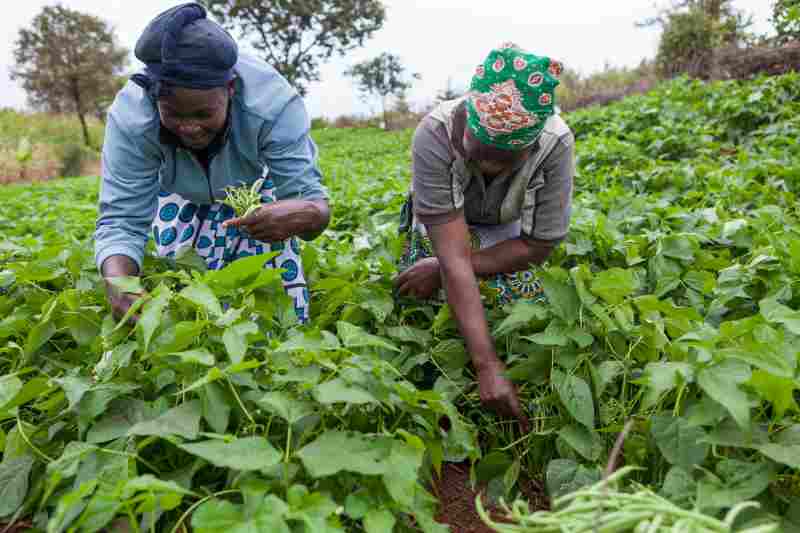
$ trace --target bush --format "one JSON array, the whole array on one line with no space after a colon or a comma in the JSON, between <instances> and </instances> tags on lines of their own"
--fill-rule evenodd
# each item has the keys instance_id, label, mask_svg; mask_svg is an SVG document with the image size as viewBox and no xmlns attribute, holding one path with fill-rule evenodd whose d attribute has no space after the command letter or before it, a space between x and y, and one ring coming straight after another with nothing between
<instances>
[{"instance_id":1,"label":"bush","mask_svg":"<svg viewBox=\"0 0 800 533\"><path fill-rule=\"evenodd\" d=\"M329 120L323 117L312 118L311 125L311 129L314 130L319 129L323 129L331 127L331 124Z\"/></svg>"},{"instance_id":2,"label":"bush","mask_svg":"<svg viewBox=\"0 0 800 533\"><path fill-rule=\"evenodd\" d=\"M800 0L776 0L773 9L772 22L774 25L780 42L784 43L793 40L800 39Z\"/></svg>"},{"instance_id":3,"label":"bush","mask_svg":"<svg viewBox=\"0 0 800 533\"><path fill-rule=\"evenodd\" d=\"M96 154L90 149L80 144L71 143L63 146L60 152L60 161L59 176L64 177L73 177L82 175L83 164Z\"/></svg>"},{"instance_id":4,"label":"bush","mask_svg":"<svg viewBox=\"0 0 800 533\"><path fill-rule=\"evenodd\" d=\"M370 118L354 115L343 115L336 118L333 123L333 127L338 128L363 128L380 127L380 118Z\"/></svg>"},{"instance_id":5,"label":"bush","mask_svg":"<svg viewBox=\"0 0 800 533\"><path fill-rule=\"evenodd\" d=\"M659 81L652 63L644 61L638 67L630 69L606 66L603 71L595 73L585 77L569 69L564 72L561 77L561 83L556 90L556 102L560 109L566 112L591 105L604 104L621 99L626 96L646 92L653 88Z\"/></svg>"},{"instance_id":6,"label":"bush","mask_svg":"<svg viewBox=\"0 0 800 533\"><path fill-rule=\"evenodd\" d=\"M709 20L706 15L701 9L696 8L685 12L672 13L668 15L668 20L663 30L656 58L657 67L660 73L667 77L672 77L681 73L686 73L694 77L706 77L711 69L711 61L714 45L714 34Z\"/></svg>"}]
</instances>

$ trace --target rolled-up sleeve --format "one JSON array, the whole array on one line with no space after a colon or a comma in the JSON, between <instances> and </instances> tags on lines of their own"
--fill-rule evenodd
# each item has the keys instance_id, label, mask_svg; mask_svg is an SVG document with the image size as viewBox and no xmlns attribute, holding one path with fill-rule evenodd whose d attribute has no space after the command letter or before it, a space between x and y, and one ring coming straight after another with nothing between
<instances>
[{"instance_id":1,"label":"rolled-up sleeve","mask_svg":"<svg viewBox=\"0 0 800 533\"><path fill-rule=\"evenodd\" d=\"M574 135L570 132L560 137L556 145L543 163L542 168L543 182L527 191L523 209L522 226L523 237L546 241L561 241L567 234L570 222L575 166L575 154Z\"/></svg>"},{"instance_id":2,"label":"rolled-up sleeve","mask_svg":"<svg viewBox=\"0 0 800 533\"><path fill-rule=\"evenodd\" d=\"M102 178L95 236L95 258L98 270L110 255L125 255L134 260L141 269L145 248L157 205L159 157L152 148L148 150L145 139L135 139L128 135L113 112L107 122L102 154Z\"/></svg>"},{"instance_id":3,"label":"rolled-up sleeve","mask_svg":"<svg viewBox=\"0 0 800 533\"><path fill-rule=\"evenodd\" d=\"M463 195L452 189L454 185L451 175L451 167L453 158L446 129L443 123L427 116L417 127L412 144L412 184L414 213L423 224L432 225L445 223L457 217L463 206Z\"/></svg>"},{"instance_id":4,"label":"rolled-up sleeve","mask_svg":"<svg viewBox=\"0 0 800 533\"><path fill-rule=\"evenodd\" d=\"M269 176L274 181L277 199L287 199L296 198L309 200L316 199L328 199L328 193L322 182L322 177L318 164L318 151L316 145L310 136L310 121L302 99L297 96L292 98L278 116L274 123L266 125L261 133L259 141L261 162L269 168Z\"/></svg>"}]
</instances>

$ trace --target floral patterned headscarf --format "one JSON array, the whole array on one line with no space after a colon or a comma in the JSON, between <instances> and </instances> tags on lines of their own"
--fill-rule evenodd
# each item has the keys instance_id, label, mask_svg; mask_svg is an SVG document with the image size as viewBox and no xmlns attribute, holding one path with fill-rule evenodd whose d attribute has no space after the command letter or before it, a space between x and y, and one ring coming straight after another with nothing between
<instances>
[{"instance_id":1,"label":"floral patterned headscarf","mask_svg":"<svg viewBox=\"0 0 800 533\"><path fill-rule=\"evenodd\" d=\"M555 88L559 83L558 78L563 68L560 62L528 53L512 43L506 43L499 48L491 51L483 63L478 66L472 80L467 101L467 124L471 131L480 142L503 149L520 150L534 143L541 132L548 117L554 114L555 100Z\"/></svg>"}]
</instances>

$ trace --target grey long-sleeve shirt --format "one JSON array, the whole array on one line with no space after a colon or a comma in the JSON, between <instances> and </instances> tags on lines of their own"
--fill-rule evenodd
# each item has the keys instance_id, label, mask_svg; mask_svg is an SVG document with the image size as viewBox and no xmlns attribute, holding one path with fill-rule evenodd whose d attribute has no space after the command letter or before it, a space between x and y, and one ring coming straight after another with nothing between
<instances>
[{"instance_id":1,"label":"grey long-sleeve shirt","mask_svg":"<svg viewBox=\"0 0 800 533\"><path fill-rule=\"evenodd\" d=\"M452 139L448 127L459 106L453 103L428 115L418 126L412 143L412 158L414 211L418 219L425 224L444 223L455 218L462 210L468 224L499 224L522 219L522 237L540 240L555 241L565 238L568 230L575 170L573 134L561 118L555 115L549 119L537 143L537 147L527 161L512 171L487 181L475 163L463 160L452 144L457 140Z\"/></svg>"}]
</instances>

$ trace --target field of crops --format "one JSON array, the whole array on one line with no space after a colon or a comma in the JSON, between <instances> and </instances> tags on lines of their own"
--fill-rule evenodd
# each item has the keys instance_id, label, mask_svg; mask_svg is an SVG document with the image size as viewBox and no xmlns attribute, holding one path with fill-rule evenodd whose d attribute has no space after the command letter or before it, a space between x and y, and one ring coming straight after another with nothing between
<instances>
[{"instance_id":1,"label":"field of crops","mask_svg":"<svg viewBox=\"0 0 800 533\"><path fill-rule=\"evenodd\" d=\"M0 522L27 521L40 531L96 531L127 521L129 531L441 532L432 482L447 463L467 463L471 479L485 488L488 503L519 498L522 484L540 482L562 506L543 516L520 504L511 509L516 525L496 525L504 531L630 531L716 531L738 530L779 522L779 531L800 531L800 426L798 357L800 349L800 75L706 85L682 79L608 107L572 113L566 118L578 137L578 172L571 233L541 272L548 305L486 306L498 348L518 386L534 429L528 435L482 411L466 353L447 307L395 300L391 287L400 246L396 220L408 182L410 131L322 130L315 132L334 208L332 228L302 251L313 293L312 326L298 326L276 272L262 271L263 257L243 258L224 271L202 272L188 256L173 265L149 255L143 284L149 292L135 327L111 319L93 262L91 241L99 180L84 178L2 188L0 235ZM615 487L596 486L611 456L617 466L636 466ZM760 508L746 508L720 530L710 526L744 499L760 502ZM618 454L611 451L625 425L629 428Z\"/></svg>"}]
</instances>

